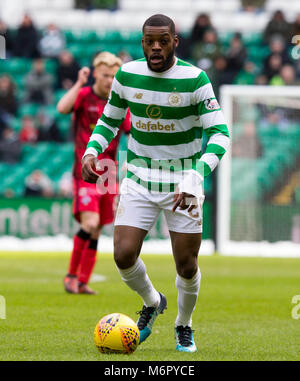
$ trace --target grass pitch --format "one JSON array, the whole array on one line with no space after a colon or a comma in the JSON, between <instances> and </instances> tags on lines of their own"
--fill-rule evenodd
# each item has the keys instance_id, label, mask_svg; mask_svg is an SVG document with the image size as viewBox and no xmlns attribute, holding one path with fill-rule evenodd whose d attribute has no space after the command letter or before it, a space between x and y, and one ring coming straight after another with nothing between
<instances>
[{"instance_id":1,"label":"grass pitch","mask_svg":"<svg viewBox=\"0 0 300 381\"><path fill-rule=\"evenodd\" d=\"M69 257L67 253L10 253L0 253L0 294L6 298L6 320L0 320L0 360L48 360L149 361L178 360L182 361L219 360L300 360L300 320L292 319L292 296L300 294L300 259L243 258L221 257L198 257L202 274L201 287L197 306L193 316L193 327L198 351L193 354L176 352L173 332L177 309L177 291L175 287L175 268L172 256L146 255L142 256L151 279L157 289L165 294L168 300L168 310L156 320L153 334L131 355L105 355L98 352L93 341L93 333L96 323L102 316L114 312L122 312L136 320L138 316L134 313L142 308L141 299L122 282L113 262L112 254L99 255L95 273L105 276L106 280L92 285L100 295L69 295L64 292L62 280L67 268Z\"/></svg>"}]
</instances>

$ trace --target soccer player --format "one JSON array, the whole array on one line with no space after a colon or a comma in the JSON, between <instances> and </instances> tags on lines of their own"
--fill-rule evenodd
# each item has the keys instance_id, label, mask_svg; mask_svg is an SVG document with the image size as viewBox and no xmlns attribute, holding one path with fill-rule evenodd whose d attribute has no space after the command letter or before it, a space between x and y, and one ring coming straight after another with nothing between
<instances>
[{"instance_id":1,"label":"soccer player","mask_svg":"<svg viewBox=\"0 0 300 381\"><path fill-rule=\"evenodd\" d=\"M121 195L115 220L114 241L114 259L123 281L141 296L144 304L137 323L140 333L140 344L151 334L154 321L166 308L167 304L165 296L156 290L147 273L145 265L139 256L144 238L155 222L160 212L163 211L167 221L177 273L175 283L178 290L178 311L175 323L176 350L186 352L196 351L192 326L192 317L200 287L201 275L197 258L201 240L202 225L203 179L212 172L227 149L229 142L229 136L222 112L215 97L211 84L205 72L198 68L177 58L174 52L179 42L175 32L174 22L168 17L163 15L155 15L144 21L142 43L145 58L124 64L117 73L113 82L110 98L88 144L83 159L82 175L86 182L95 182L98 178L95 168L97 155L105 150L110 141L117 133L119 123L125 118L127 106L130 110L132 126L128 142L127 161L127 177L123 180L120 191ZM209 136L206 151L201 153L202 133Z\"/></svg>"},{"instance_id":2,"label":"soccer player","mask_svg":"<svg viewBox=\"0 0 300 381\"><path fill-rule=\"evenodd\" d=\"M94 85L82 87L88 82L90 71L89 67L83 67L78 74L78 80L70 90L62 97L57 106L58 111L65 114L73 112L73 119L75 146L75 161L73 169L73 189L74 193L73 206L74 217L80 224L80 228L73 240L73 250L70 260L68 273L64 279L64 287L67 292L75 294L96 294L87 284L92 273L96 260L97 244L103 225L113 223L114 213L113 207L115 194L108 193L102 194L97 191L96 184L87 183L82 180L81 173L81 159L95 125L107 102L114 76L122 64L121 59L108 52L102 52L93 59L93 76L95 80ZM99 158L105 158L115 160L120 133L118 133L104 153L99 154ZM120 132L129 132L130 128L129 113L120 128Z\"/></svg>"}]
</instances>

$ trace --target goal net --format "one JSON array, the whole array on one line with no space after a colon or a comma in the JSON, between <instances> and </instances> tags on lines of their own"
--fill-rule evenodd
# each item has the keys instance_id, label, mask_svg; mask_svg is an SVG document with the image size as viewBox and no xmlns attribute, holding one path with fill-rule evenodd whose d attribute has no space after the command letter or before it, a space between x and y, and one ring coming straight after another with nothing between
<instances>
[{"instance_id":1,"label":"goal net","mask_svg":"<svg viewBox=\"0 0 300 381\"><path fill-rule=\"evenodd\" d=\"M300 87L288 86L223 86L220 93L222 106L229 127L231 139L231 147L222 160L218 172L218 187L217 244L217 250L220 254L231 255L293 256L300 257Z\"/></svg>"}]
</instances>

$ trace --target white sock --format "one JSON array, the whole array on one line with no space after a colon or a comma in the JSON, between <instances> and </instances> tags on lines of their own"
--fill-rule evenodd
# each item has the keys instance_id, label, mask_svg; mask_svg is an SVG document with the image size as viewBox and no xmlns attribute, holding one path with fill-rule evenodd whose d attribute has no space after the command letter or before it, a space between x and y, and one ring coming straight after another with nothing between
<instances>
[{"instance_id":1,"label":"white sock","mask_svg":"<svg viewBox=\"0 0 300 381\"><path fill-rule=\"evenodd\" d=\"M147 307L152 306L158 306L160 301L160 295L155 289L146 272L146 266L139 256L137 260L132 267L125 269L121 269L117 267L122 279L130 288L138 293L143 299L144 303Z\"/></svg>"},{"instance_id":2,"label":"white sock","mask_svg":"<svg viewBox=\"0 0 300 381\"><path fill-rule=\"evenodd\" d=\"M195 308L198 295L200 287L201 273L199 267L196 273L191 279L187 279L182 277L177 274L175 284L178 290L178 297L177 301L178 305L178 312L177 317L175 323L175 327L180 326L187 326L192 327L192 314Z\"/></svg>"}]
</instances>

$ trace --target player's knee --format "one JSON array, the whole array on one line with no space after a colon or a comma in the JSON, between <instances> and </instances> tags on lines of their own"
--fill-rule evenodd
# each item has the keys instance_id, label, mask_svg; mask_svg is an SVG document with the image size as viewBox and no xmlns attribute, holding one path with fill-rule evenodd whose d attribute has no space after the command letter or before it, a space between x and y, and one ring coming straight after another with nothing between
<instances>
[{"instance_id":1,"label":"player's knee","mask_svg":"<svg viewBox=\"0 0 300 381\"><path fill-rule=\"evenodd\" d=\"M186 279L190 279L196 274L198 267L197 257L191 257L191 258L177 262L176 266L178 275Z\"/></svg>"},{"instance_id":2,"label":"player's knee","mask_svg":"<svg viewBox=\"0 0 300 381\"><path fill-rule=\"evenodd\" d=\"M99 232L99 219L95 218L92 218L87 220L83 222L82 221L82 226L84 230L92 235L97 235L97 232Z\"/></svg>"},{"instance_id":3,"label":"player's knee","mask_svg":"<svg viewBox=\"0 0 300 381\"><path fill-rule=\"evenodd\" d=\"M192 267L188 267L181 269L178 273L182 278L189 279L194 278L192 277L196 274L197 270L197 266L196 268Z\"/></svg>"},{"instance_id":4,"label":"player's knee","mask_svg":"<svg viewBox=\"0 0 300 381\"><path fill-rule=\"evenodd\" d=\"M136 251L129 245L124 242L122 245L115 245L114 250L114 259L116 264L118 268L123 269L129 268L129 267L133 266L136 260Z\"/></svg>"}]
</instances>

